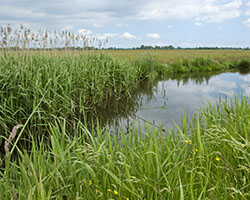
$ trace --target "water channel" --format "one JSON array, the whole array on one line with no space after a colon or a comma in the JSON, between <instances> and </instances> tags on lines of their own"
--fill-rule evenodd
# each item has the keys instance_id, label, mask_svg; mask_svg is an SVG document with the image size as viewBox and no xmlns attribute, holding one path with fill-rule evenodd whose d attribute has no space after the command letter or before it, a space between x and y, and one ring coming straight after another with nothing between
<instances>
[{"instance_id":1,"label":"water channel","mask_svg":"<svg viewBox=\"0 0 250 200\"><path fill-rule=\"evenodd\" d=\"M242 93L248 95L250 94L250 73L230 72L223 72L225 73L185 74L173 75L163 80L148 84L142 84L137 90L132 93L130 97L122 100L117 103L111 102L107 103L104 110L100 109L98 113L101 120L112 127L128 126L132 124L133 121L137 121L137 126L139 120L141 124L147 123L151 126L161 126L165 129L171 130L174 126L173 121L180 126L185 112L187 116L191 116L195 112L200 109L205 107L208 101L213 104L220 98L222 100L226 98L229 100L235 96L240 97Z\"/></svg>"}]
</instances>

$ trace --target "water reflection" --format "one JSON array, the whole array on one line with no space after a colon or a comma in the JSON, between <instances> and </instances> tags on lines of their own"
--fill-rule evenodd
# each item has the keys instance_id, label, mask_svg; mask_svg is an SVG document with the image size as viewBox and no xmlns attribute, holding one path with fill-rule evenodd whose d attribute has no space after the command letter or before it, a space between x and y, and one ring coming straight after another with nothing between
<instances>
[{"instance_id":1,"label":"water reflection","mask_svg":"<svg viewBox=\"0 0 250 200\"><path fill-rule=\"evenodd\" d=\"M250 73L250 68L239 68L239 72L241 75L245 75Z\"/></svg>"},{"instance_id":2,"label":"water reflection","mask_svg":"<svg viewBox=\"0 0 250 200\"><path fill-rule=\"evenodd\" d=\"M225 98L232 98L236 95L240 96L242 92L248 94L250 93L249 85L250 83L250 75L237 72L229 72L225 73L187 74L180 74L167 77L166 80L162 80L152 83L145 83L132 93L130 97L124 98L118 102L113 101L109 102L103 107L98 109L97 115L100 121L104 124L113 127L120 127L121 125L129 127L134 119L141 121L141 125L148 121L150 125L160 126L161 125L166 129L173 129L172 121L174 121L180 125L184 112L189 116L197 110L204 106L209 100L212 104L218 97Z\"/></svg>"},{"instance_id":3,"label":"water reflection","mask_svg":"<svg viewBox=\"0 0 250 200\"><path fill-rule=\"evenodd\" d=\"M87 117L95 123L96 119L102 124L100 125L109 126L115 126L120 127L122 121L126 120L128 124L129 122L130 124L130 118L136 116L135 114L137 113L145 102L143 101L150 101L154 96L155 90L157 89L157 85L158 81L154 81L156 82L146 82L142 83L132 92L131 92L129 96L125 96L118 100L114 99L112 99L106 102L101 106L96 108L93 112L88 115Z\"/></svg>"},{"instance_id":4,"label":"water reflection","mask_svg":"<svg viewBox=\"0 0 250 200\"><path fill-rule=\"evenodd\" d=\"M158 124L162 124L165 128L170 129L173 127L172 122L173 121L180 125L185 111L189 116L202 107L204 107L207 102L215 103L216 99L220 98L233 98L235 95L240 96L242 92L248 94L249 90L247 84L249 84L250 79L249 75L242 75L237 72L227 72L229 73L213 74L207 74L201 75L187 76L177 77L171 78L165 81L160 81L157 86L158 90L154 94L154 101L147 102L141 107L152 107L155 105L164 105L167 98L167 103L165 109L161 109L145 110L142 109L137 112L137 115L149 121L154 121ZM165 100L162 95L166 93Z\"/></svg>"}]
</instances>

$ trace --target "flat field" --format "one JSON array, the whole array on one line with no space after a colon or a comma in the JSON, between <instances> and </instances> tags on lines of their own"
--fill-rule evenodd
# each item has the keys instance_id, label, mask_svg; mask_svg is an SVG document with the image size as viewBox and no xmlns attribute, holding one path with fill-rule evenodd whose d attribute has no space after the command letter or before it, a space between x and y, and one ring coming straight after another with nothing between
<instances>
[{"instance_id":1,"label":"flat field","mask_svg":"<svg viewBox=\"0 0 250 200\"><path fill-rule=\"evenodd\" d=\"M105 50L101 52L103 52L106 54L111 55L115 57L125 59L134 60L140 57L143 57L149 55L156 56L159 60L161 62L167 63L171 62L175 62L177 59L181 59L185 58L190 59L194 59L198 57L203 57L218 61L227 61L234 60L249 59L250 57L250 50Z\"/></svg>"},{"instance_id":2,"label":"flat field","mask_svg":"<svg viewBox=\"0 0 250 200\"><path fill-rule=\"evenodd\" d=\"M175 62L179 59L187 59L191 60L200 57L209 58L215 61L230 61L235 60L250 59L250 50L133 50L127 49L129 50L123 49L125 50L87 50L89 51L81 50L71 50L53 51L55 50L49 51L21 51L22 53L28 54L32 54L55 55L69 55L76 56L80 54L91 54L100 53L109 55L116 58L121 59L132 61L141 58L149 56L153 56L161 62L166 63L171 63ZM19 51L13 51L13 53L21 52ZM0 51L0 56L3 52L5 51Z\"/></svg>"}]
</instances>

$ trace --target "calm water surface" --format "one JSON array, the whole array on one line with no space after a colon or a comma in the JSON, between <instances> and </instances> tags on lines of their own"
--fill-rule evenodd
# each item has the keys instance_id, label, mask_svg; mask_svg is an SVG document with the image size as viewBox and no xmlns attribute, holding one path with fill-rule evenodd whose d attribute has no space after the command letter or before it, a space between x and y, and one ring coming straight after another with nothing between
<instances>
[{"instance_id":1,"label":"calm water surface","mask_svg":"<svg viewBox=\"0 0 250 200\"><path fill-rule=\"evenodd\" d=\"M226 72L228 73L214 74L182 75L171 76L166 80L160 81L150 85L144 85L132 94L130 100L123 101L116 105L112 103L102 113L101 118L109 122L113 127L117 127L121 125L125 126L131 124L132 121L136 119L142 123L147 122L156 126L162 126L166 129L172 129L173 125L172 121L174 121L180 126L185 111L189 116L199 109L206 106L207 101L213 103L220 98L225 99L223 98L231 99L236 95L240 97L241 93L249 95L250 93L250 74L241 74L238 72Z\"/></svg>"},{"instance_id":2,"label":"calm water surface","mask_svg":"<svg viewBox=\"0 0 250 200\"><path fill-rule=\"evenodd\" d=\"M241 93L250 94L250 74L242 75L238 73L224 73L210 76L208 75L188 77L183 77L181 80L180 77L176 77L176 79L172 80L161 81L156 85L156 89L153 95L153 98L147 100L146 96L143 97L143 104L141 108L137 111L136 115L148 121L153 122L157 124L162 124L166 128L172 127L172 120L179 124L180 124L184 114L184 110L189 116L193 113L198 109L205 106L208 101L213 103L220 98L218 97L231 99L236 95L240 97Z\"/></svg>"}]
</instances>

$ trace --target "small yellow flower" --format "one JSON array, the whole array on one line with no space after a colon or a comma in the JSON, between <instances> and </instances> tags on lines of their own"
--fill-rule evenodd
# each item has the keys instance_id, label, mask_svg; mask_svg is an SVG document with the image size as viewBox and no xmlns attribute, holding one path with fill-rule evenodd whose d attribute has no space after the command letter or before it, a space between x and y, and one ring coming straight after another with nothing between
<instances>
[{"instance_id":1,"label":"small yellow flower","mask_svg":"<svg viewBox=\"0 0 250 200\"><path fill-rule=\"evenodd\" d=\"M92 183L92 180L89 180L89 185L92 185L93 181Z\"/></svg>"},{"instance_id":2,"label":"small yellow flower","mask_svg":"<svg viewBox=\"0 0 250 200\"><path fill-rule=\"evenodd\" d=\"M194 149L196 150L193 150L193 153L195 156L198 151L198 149Z\"/></svg>"},{"instance_id":3,"label":"small yellow flower","mask_svg":"<svg viewBox=\"0 0 250 200\"><path fill-rule=\"evenodd\" d=\"M218 157L216 157L216 161L220 161L221 159Z\"/></svg>"},{"instance_id":4,"label":"small yellow flower","mask_svg":"<svg viewBox=\"0 0 250 200\"><path fill-rule=\"evenodd\" d=\"M192 142L191 140L185 140L186 145L187 144L190 144L191 146Z\"/></svg>"},{"instance_id":5,"label":"small yellow flower","mask_svg":"<svg viewBox=\"0 0 250 200\"><path fill-rule=\"evenodd\" d=\"M188 160L192 161L194 159L191 158Z\"/></svg>"},{"instance_id":6,"label":"small yellow flower","mask_svg":"<svg viewBox=\"0 0 250 200\"><path fill-rule=\"evenodd\" d=\"M245 146L246 148L246 144L242 144L243 149Z\"/></svg>"},{"instance_id":7,"label":"small yellow flower","mask_svg":"<svg viewBox=\"0 0 250 200\"><path fill-rule=\"evenodd\" d=\"M116 190L114 190L114 194L117 195L118 195L118 191Z\"/></svg>"},{"instance_id":8,"label":"small yellow flower","mask_svg":"<svg viewBox=\"0 0 250 200\"><path fill-rule=\"evenodd\" d=\"M126 200L129 200L129 198L126 198Z\"/></svg>"}]
</instances>

